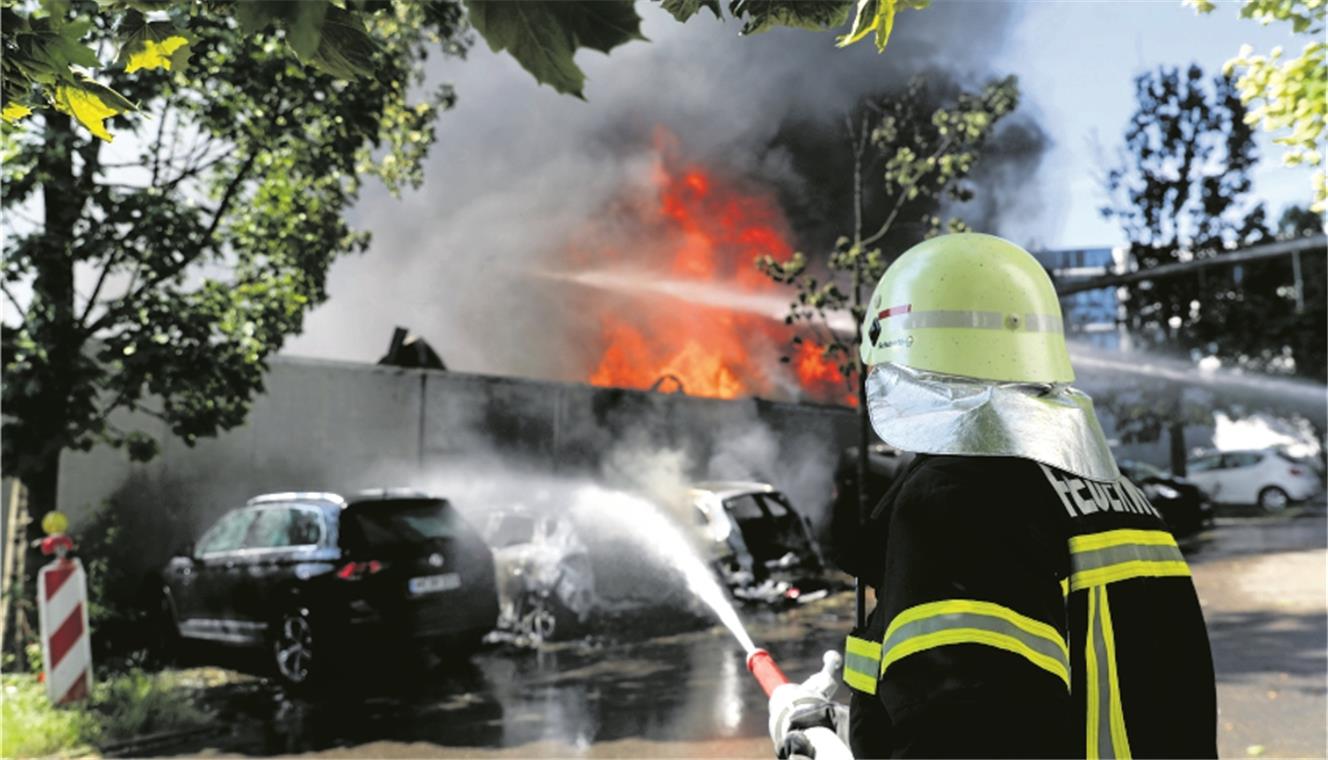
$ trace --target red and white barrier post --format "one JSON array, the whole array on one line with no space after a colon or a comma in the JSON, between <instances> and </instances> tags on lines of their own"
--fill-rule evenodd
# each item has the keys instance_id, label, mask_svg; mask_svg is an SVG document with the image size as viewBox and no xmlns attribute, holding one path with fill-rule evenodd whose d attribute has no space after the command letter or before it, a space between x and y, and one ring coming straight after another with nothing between
<instances>
[{"instance_id":1,"label":"red and white barrier post","mask_svg":"<svg viewBox=\"0 0 1328 760\"><path fill-rule=\"evenodd\" d=\"M41 543L42 554L56 556L54 561L40 569L38 575L38 603L44 676L49 698L55 704L65 704L87 698L92 688L92 664L87 605L86 577L79 559L66 556L74 544L64 532L67 526L67 519L59 512L51 512L43 519L42 527L49 534Z\"/></svg>"}]
</instances>

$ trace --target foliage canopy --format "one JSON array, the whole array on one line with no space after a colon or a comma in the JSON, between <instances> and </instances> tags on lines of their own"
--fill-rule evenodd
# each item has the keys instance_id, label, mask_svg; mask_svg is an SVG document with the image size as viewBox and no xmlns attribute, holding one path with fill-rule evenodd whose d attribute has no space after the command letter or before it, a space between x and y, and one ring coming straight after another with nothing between
<instances>
[{"instance_id":1,"label":"foliage canopy","mask_svg":"<svg viewBox=\"0 0 1328 760\"><path fill-rule=\"evenodd\" d=\"M319 39L302 41L311 66L292 59L290 28L250 31L226 16L195 12L172 20L188 39L189 65L165 64L111 70L106 88L147 107L117 117L132 140L110 144L73 127L78 110L44 109L22 128L3 126L5 212L14 223L4 241L3 291L10 302L4 329L4 450L6 470L29 480L36 514L49 509L59 451L103 442L126 447L134 458L149 458L157 448L156 433L122 428L114 414L119 408L144 412L187 443L240 423L261 383L266 358L301 327L304 312L325 299L327 270L339 255L364 250L368 238L345 219L367 177L376 177L394 192L421 182L423 159L434 140L435 115L454 101L450 87L418 92L428 51L463 52L461 8L451 3L399 3L370 15L367 28L375 43L360 62L343 53L318 53ZM107 47L121 37L91 1L66 4L64 26L92 17L85 34L93 47ZM373 74L347 84L337 66L362 66ZM135 1L125 14L137 13L147 3Z\"/></svg>"},{"instance_id":2,"label":"foliage canopy","mask_svg":"<svg viewBox=\"0 0 1328 760\"><path fill-rule=\"evenodd\" d=\"M1323 168L1328 112L1328 43L1325 39L1325 21L1328 16L1328 0L1242 0L1239 16L1266 25L1277 23L1289 24L1293 32L1309 38L1298 56L1288 57L1279 45L1266 54L1256 54L1250 45L1243 46L1235 57L1226 63L1226 74L1238 73L1237 85L1241 98L1250 109L1246 117L1251 124L1260 124L1263 130L1275 134L1274 141L1284 146L1283 160L1286 165L1319 167L1314 176L1314 211L1328 211L1328 177ZM1212 0L1185 0L1201 13L1210 13L1216 6Z\"/></svg>"},{"instance_id":3,"label":"foliage canopy","mask_svg":"<svg viewBox=\"0 0 1328 760\"><path fill-rule=\"evenodd\" d=\"M103 0L95 5L71 0L4 0L2 7L3 84L0 116L11 125L46 107L70 115L103 141L113 139L105 120L136 109L138 103L96 78L108 69L129 72L163 70L182 74L187 68L199 40L190 26L196 22L235 27L246 37L267 35L302 64L339 79L356 80L381 74L375 63L391 40L383 36L382 17L407 0L205 0ZM583 97L585 75L573 58L581 47L606 53L632 40L644 40L634 0L463 0L469 24L495 52L506 51L539 82L561 93ZM781 26L822 31L853 21L838 43L843 47L873 34L878 50L884 50L899 9L923 9L931 0L856 0L810 0L729 0L728 13L742 21L742 34L754 34ZM719 0L658 0L681 23L705 8L719 18L723 16ZM425 14L457 15L459 1L425 3ZM114 62L106 67L99 50L116 50Z\"/></svg>"}]
</instances>

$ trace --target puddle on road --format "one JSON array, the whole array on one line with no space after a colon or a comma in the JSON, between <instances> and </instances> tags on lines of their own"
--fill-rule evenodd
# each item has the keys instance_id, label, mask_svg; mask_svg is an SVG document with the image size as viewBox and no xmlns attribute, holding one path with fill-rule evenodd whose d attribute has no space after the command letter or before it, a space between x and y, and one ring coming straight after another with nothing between
<instances>
[{"instance_id":1,"label":"puddle on road","mask_svg":"<svg viewBox=\"0 0 1328 760\"><path fill-rule=\"evenodd\" d=\"M407 667L359 674L313 695L289 695L267 681L251 681L220 689L211 699L221 722L234 726L230 735L203 740L198 747L173 747L173 752L217 751L267 755L326 751L389 742L395 747L518 748L533 755L542 746L580 753L590 746L635 741L653 749L652 754L672 754L671 742L686 742L689 748L720 747L765 736L767 716L765 697L745 669L744 654L722 627L679 630L655 638L619 641L605 636L533 650L505 646L482 651L467 662L442 665L424 673ZM840 648L852 618L852 594L842 594L789 611L747 610L743 614L759 644L768 646L791 677L803 678L820 668L823 651Z\"/></svg>"}]
</instances>

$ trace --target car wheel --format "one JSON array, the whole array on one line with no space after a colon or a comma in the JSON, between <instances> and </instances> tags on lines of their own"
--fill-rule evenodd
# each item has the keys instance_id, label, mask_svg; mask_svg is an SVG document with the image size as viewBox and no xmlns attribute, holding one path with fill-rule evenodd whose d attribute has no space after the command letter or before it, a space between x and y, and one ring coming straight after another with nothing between
<instances>
[{"instance_id":1,"label":"car wheel","mask_svg":"<svg viewBox=\"0 0 1328 760\"><path fill-rule=\"evenodd\" d=\"M1290 504L1290 499L1287 493L1279 487L1271 486L1263 489L1259 492L1258 499L1258 506L1267 511L1280 511L1286 508Z\"/></svg>"},{"instance_id":2,"label":"car wheel","mask_svg":"<svg viewBox=\"0 0 1328 760\"><path fill-rule=\"evenodd\" d=\"M559 621L553 610L544 604L537 604L532 607L522 622L522 632L537 644L553 640L560 632Z\"/></svg>"},{"instance_id":3,"label":"car wheel","mask_svg":"<svg viewBox=\"0 0 1328 760\"><path fill-rule=\"evenodd\" d=\"M288 611L277 620L272 637L272 649L273 661L278 677L285 683L292 686L300 686L308 683L314 674L314 630L307 610L300 608Z\"/></svg>"}]
</instances>

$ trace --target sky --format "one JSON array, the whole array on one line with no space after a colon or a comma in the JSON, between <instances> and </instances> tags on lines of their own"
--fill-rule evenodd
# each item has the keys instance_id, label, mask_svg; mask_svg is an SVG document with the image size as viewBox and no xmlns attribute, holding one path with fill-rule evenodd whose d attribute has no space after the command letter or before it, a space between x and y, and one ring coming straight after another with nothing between
<instances>
[{"instance_id":1,"label":"sky","mask_svg":"<svg viewBox=\"0 0 1328 760\"><path fill-rule=\"evenodd\" d=\"M1279 44L1296 52L1305 42L1278 25L1266 27L1239 17L1236 3L1220 3L1213 13L1202 16L1173 0L1147 0L1100 2L1033 0L1026 2L994 65L1018 74L1032 108L1038 110L1054 144L1043 165L1042 179L1064 201L1044 217L1045 239L1050 248L1124 243L1120 230L1096 213L1101 202L1099 158L1120 145L1126 122L1135 109L1132 79L1160 65L1181 66L1194 62L1213 75L1246 43L1262 53ZM1275 212L1285 205L1305 202L1309 194L1309 171L1283 168L1280 159L1281 149L1262 131L1259 136L1261 161L1255 174L1254 190Z\"/></svg>"},{"instance_id":2,"label":"sky","mask_svg":"<svg viewBox=\"0 0 1328 760\"><path fill-rule=\"evenodd\" d=\"M942 0L926 10L902 12L884 55L864 43L839 51L831 34L784 29L741 39L734 20L717 21L704 12L680 25L651 2L637 2L648 42L631 42L606 55L584 50L576 58L588 75L584 102L540 86L510 58L477 41L464 60L433 62L430 77L455 84L460 101L441 118L422 187L398 200L368 189L352 220L375 235L369 253L338 260L329 279L330 300L308 315L305 333L287 342L287 353L362 361L379 357L395 324L406 325L424 334L454 369L570 379L581 376L599 325L524 273L566 264L549 258L589 220L601 220L623 189L638 181L649 160L646 150L653 125L669 127L692 156L797 188L796 170L788 151L752 148L772 145L782 124L793 118L836 119L864 93L940 66L972 86L1006 73L1018 75L1023 98L1015 117L1037 124L1045 149L1040 158L999 176L1005 184L984 191L999 205L995 232L1038 248L1110 246L1124 242L1121 233L1098 214L1102 157L1113 152L1134 109L1133 77L1147 70L1196 62L1212 75L1247 42L1259 51L1296 40L1286 31L1238 18L1238 7L1223 3L1209 16L1198 16L1178 0L1086 2ZM1254 190L1276 212L1309 196L1309 172L1281 169L1278 149L1261 136L1263 148Z\"/></svg>"}]
</instances>

